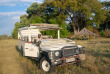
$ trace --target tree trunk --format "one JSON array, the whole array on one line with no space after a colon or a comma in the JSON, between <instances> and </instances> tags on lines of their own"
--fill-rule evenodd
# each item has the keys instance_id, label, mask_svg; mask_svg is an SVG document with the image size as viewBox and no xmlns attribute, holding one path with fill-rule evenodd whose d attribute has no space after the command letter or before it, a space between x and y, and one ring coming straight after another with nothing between
<instances>
[{"instance_id":1,"label":"tree trunk","mask_svg":"<svg viewBox=\"0 0 110 74\"><path fill-rule=\"evenodd\" d=\"M80 27L78 25L78 32L80 32Z\"/></svg>"},{"instance_id":2,"label":"tree trunk","mask_svg":"<svg viewBox=\"0 0 110 74\"><path fill-rule=\"evenodd\" d=\"M71 17L72 25L73 26L73 30L75 35L77 33L77 30L74 22L74 16L73 17L71 17L71 14L70 17ZM73 14L74 15L74 14Z\"/></svg>"},{"instance_id":3,"label":"tree trunk","mask_svg":"<svg viewBox=\"0 0 110 74\"><path fill-rule=\"evenodd\" d=\"M77 29L79 33L80 29L80 27L78 23L78 15L76 19L77 19L77 28L79 29Z\"/></svg>"},{"instance_id":4,"label":"tree trunk","mask_svg":"<svg viewBox=\"0 0 110 74\"><path fill-rule=\"evenodd\" d=\"M77 32L74 22L73 20L72 23L74 34L78 33Z\"/></svg>"},{"instance_id":5,"label":"tree trunk","mask_svg":"<svg viewBox=\"0 0 110 74\"><path fill-rule=\"evenodd\" d=\"M106 27L105 31L108 31L108 23L106 23Z\"/></svg>"}]
</instances>

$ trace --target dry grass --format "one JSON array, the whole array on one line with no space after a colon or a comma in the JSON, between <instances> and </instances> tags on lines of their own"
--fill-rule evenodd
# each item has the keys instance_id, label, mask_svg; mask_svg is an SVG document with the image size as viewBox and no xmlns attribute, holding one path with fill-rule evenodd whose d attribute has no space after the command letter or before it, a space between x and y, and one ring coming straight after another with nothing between
<instances>
[{"instance_id":1,"label":"dry grass","mask_svg":"<svg viewBox=\"0 0 110 74\"><path fill-rule=\"evenodd\" d=\"M20 66L18 61L16 60L19 56L20 57L15 48L15 45L17 45L17 41L15 40L0 40L0 73L3 74L16 74L14 73L20 74L24 74L22 67Z\"/></svg>"},{"instance_id":2,"label":"dry grass","mask_svg":"<svg viewBox=\"0 0 110 74\"><path fill-rule=\"evenodd\" d=\"M81 68L77 67L73 64L74 65L58 66L56 72L52 73L53 74L110 74L110 39L108 38L97 38L99 39L91 40L75 40L76 44L81 45L85 47L85 52L87 56L86 58L87 58L86 60L82 62L82 66ZM11 74L16 72L16 74L44 74L41 70L39 70L38 66L38 62L35 61L30 59L31 58L22 57L20 53L18 52L20 52L17 47L17 40L0 40L0 56L3 58L0 58L0 73L7 74Z\"/></svg>"}]
</instances>

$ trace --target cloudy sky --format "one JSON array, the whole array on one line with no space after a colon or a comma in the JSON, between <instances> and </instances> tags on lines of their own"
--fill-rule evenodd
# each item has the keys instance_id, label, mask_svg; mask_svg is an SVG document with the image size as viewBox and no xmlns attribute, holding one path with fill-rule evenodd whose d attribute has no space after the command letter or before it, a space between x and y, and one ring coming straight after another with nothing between
<instances>
[{"instance_id":1,"label":"cloudy sky","mask_svg":"<svg viewBox=\"0 0 110 74\"><path fill-rule=\"evenodd\" d=\"M20 18L20 15L26 14L26 11L27 7L28 7L34 2L42 3L43 0L0 0L0 35L6 34L11 35L12 30L13 32L15 22L19 22Z\"/></svg>"},{"instance_id":2,"label":"cloudy sky","mask_svg":"<svg viewBox=\"0 0 110 74\"><path fill-rule=\"evenodd\" d=\"M27 7L28 7L34 2L42 3L43 0L0 0L0 35L6 34L11 35L12 30L13 32L15 22L19 22L20 19L19 16L27 13L26 12ZM105 0L101 0L99 1L103 1ZM106 0L109 1L110 1L110 0Z\"/></svg>"}]
</instances>

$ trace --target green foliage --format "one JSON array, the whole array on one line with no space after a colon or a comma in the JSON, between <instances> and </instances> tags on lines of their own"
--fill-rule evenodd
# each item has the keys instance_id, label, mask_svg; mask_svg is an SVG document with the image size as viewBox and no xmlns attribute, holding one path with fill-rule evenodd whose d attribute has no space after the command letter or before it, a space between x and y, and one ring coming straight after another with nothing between
<instances>
[{"instance_id":1,"label":"green foliage","mask_svg":"<svg viewBox=\"0 0 110 74\"><path fill-rule=\"evenodd\" d=\"M110 5L110 1L105 1L101 3L108 9L106 10L109 10L110 12L110 7L109 9Z\"/></svg>"},{"instance_id":2,"label":"green foliage","mask_svg":"<svg viewBox=\"0 0 110 74\"><path fill-rule=\"evenodd\" d=\"M68 35L68 31L65 26L66 26L66 23L61 23L60 21L60 23L56 20L58 19L50 19L49 22L51 24L57 24L63 29L60 30L60 34L61 38L67 37ZM54 37L52 38L57 38L57 31L55 30L53 31L45 31L41 33L44 35L50 35Z\"/></svg>"},{"instance_id":3,"label":"green foliage","mask_svg":"<svg viewBox=\"0 0 110 74\"><path fill-rule=\"evenodd\" d=\"M18 29L20 28L20 24L21 23L17 22L15 23L15 27L12 33L12 37L16 39L17 39L18 35Z\"/></svg>"},{"instance_id":4,"label":"green foliage","mask_svg":"<svg viewBox=\"0 0 110 74\"><path fill-rule=\"evenodd\" d=\"M37 17L37 18L32 20L32 24L35 23L43 23L43 19L41 17Z\"/></svg>"},{"instance_id":5,"label":"green foliage","mask_svg":"<svg viewBox=\"0 0 110 74\"><path fill-rule=\"evenodd\" d=\"M27 12L28 15L24 15L20 16L20 22L18 26L17 27L15 23L15 28L12 33L13 37L16 38L17 38L17 33L16 33L19 28L27 26L30 24L35 23L42 23L57 24L61 27L62 27L61 33L61 37L66 37L68 34L68 29L71 32L76 32L81 29L85 27L87 27L92 30L93 26L93 22L97 23L96 24L96 27L99 28L100 28L100 27L99 23L100 24L104 23L106 19L110 17L110 14L105 9L101 9L103 8L103 5L97 0L66 0L66 3L65 0L45 0L42 4L34 3L28 7L26 12ZM55 38L58 36L54 36L57 34L57 31L45 31L41 33L44 35L51 35ZM69 21L69 25L66 24L65 21ZM91 17L92 19L92 20L90 19ZM67 29L66 27L67 25ZM108 16L105 16L106 15Z\"/></svg>"},{"instance_id":6,"label":"green foliage","mask_svg":"<svg viewBox=\"0 0 110 74\"><path fill-rule=\"evenodd\" d=\"M105 9L101 9L103 8L103 5L97 0L66 0L66 3L65 0L45 0L44 4L45 6L50 8L54 8L54 12L52 13L56 14L58 20L63 22L64 21L68 18L70 18L70 27L72 26L74 27L73 31L74 29L74 32L78 30L80 27L80 29L85 26L89 26L89 25L93 27L93 23L94 21L99 29L99 24L103 23L105 21L106 17L105 15L106 13ZM93 21L90 20L90 17L93 18ZM94 13L95 15L93 16L92 14Z\"/></svg>"},{"instance_id":7,"label":"green foliage","mask_svg":"<svg viewBox=\"0 0 110 74\"><path fill-rule=\"evenodd\" d=\"M15 27L12 33L12 37L16 39L17 39L18 35L18 29L24 27L28 26L30 22L27 17L29 16L25 14L23 15L21 15L20 18L20 23L18 22L15 23Z\"/></svg>"},{"instance_id":8,"label":"green foliage","mask_svg":"<svg viewBox=\"0 0 110 74\"><path fill-rule=\"evenodd\" d=\"M15 27L12 33L13 38L17 38L17 35L18 29L29 25L29 24L42 23L57 24L61 27L62 27L62 29L60 33L61 33L61 37L66 37L68 34L68 32L66 28L65 29L65 24L67 23L64 23L64 19L65 15L64 14L60 15L57 15L60 13L54 12L54 9L48 8L45 9L43 6L43 4L34 3L29 7L28 6L27 11L28 15L24 15L20 16L20 23L17 22L15 25ZM51 35L55 38L57 38L57 31L43 31L45 32L40 32L44 35Z\"/></svg>"},{"instance_id":9,"label":"green foliage","mask_svg":"<svg viewBox=\"0 0 110 74\"><path fill-rule=\"evenodd\" d=\"M2 35L0 35L0 39L12 39L12 36L9 36L6 34Z\"/></svg>"},{"instance_id":10,"label":"green foliage","mask_svg":"<svg viewBox=\"0 0 110 74\"><path fill-rule=\"evenodd\" d=\"M69 23L67 26L67 30L70 32L73 32L73 29L72 24Z\"/></svg>"},{"instance_id":11,"label":"green foliage","mask_svg":"<svg viewBox=\"0 0 110 74\"><path fill-rule=\"evenodd\" d=\"M100 35L104 37L105 35L103 30L101 30Z\"/></svg>"},{"instance_id":12,"label":"green foliage","mask_svg":"<svg viewBox=\"0 0 110 74\"><path fill-rule=\"evenodd\" d=\"M56 17L55 19L51 19L50 17L49 22L49 23L53 24L57 24L58 23Z\"/></svg>"},{"instance_id":13,"label":"green foliage","mask_svg":"<svg viewBox=\"0 0 110 74\"><path fill-rule=\"evenodd\" d=\"M62 26L62 30L60 31L60 35L62 38L66 38L68 35L68 31L66 27L64 26Z\"/></svg>"},{"instance_id":14,"label":"green foliage","mask_svg":"<svg viewBox=\"0 0 110 74\"><path fill-rule=\"evenodd\" d=\"M23 15L21 15L20 18L20 27L24 27L29 25L30 23L30 22L27 17L29 16L25 14Z\"/></svg>"},{"instance_id":15,"label":"green foliage","mask_svg":"<svg viewBox=\"0 0 110 74\"><path fill-rule=\"evenodd\" d=\"M106 2L105 0L104 2L101 3L103 4L105 9L106 9L106 15L105 13L106 17L106 21L105 19L104 23L100 24L100 26L103 30L108 29L110 29L110 24L109 26L110 22L110 1ZM102 13L103 13L103 12L102 11Z\"/></svg>"},{"instance_id":16,"label":"green foliage","mask_svg":"<svg viewBox=\"0 0 110 74\"><path fill-rule=\"evenodd\" d=\"M105 37L106 37L110 38L110 30L108 30L104 32Z\"/></svg>"},{"instance_id":17,"label":"green foliage","mask_svg":"<svg viewBox=\"0 0 110 74\"><path fill-rule=\"evenodd\" d=\"M40 15L42 10L41 5L37 3L33 3L30 7L28 7L26 12L30 15L29 16L33 15L34 14Z\"/></svg>"}]
</instances>

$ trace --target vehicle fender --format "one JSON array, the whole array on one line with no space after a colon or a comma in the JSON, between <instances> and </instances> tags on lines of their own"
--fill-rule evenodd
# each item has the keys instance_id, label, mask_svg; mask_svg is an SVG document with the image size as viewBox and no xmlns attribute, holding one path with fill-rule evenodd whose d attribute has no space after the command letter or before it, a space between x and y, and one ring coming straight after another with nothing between
<instances>
[{"instance_id":1,"label":"vehicle fender","mask_svg":"<svg viewBox=\"0 0 110 74\"><path fill-rule=\"evenodd\" d=\"M40 60L42 57L46 57L46 59L50 60L49 57L48 52L44 51L40 53Z\"/></svg>"}]
</instances>

